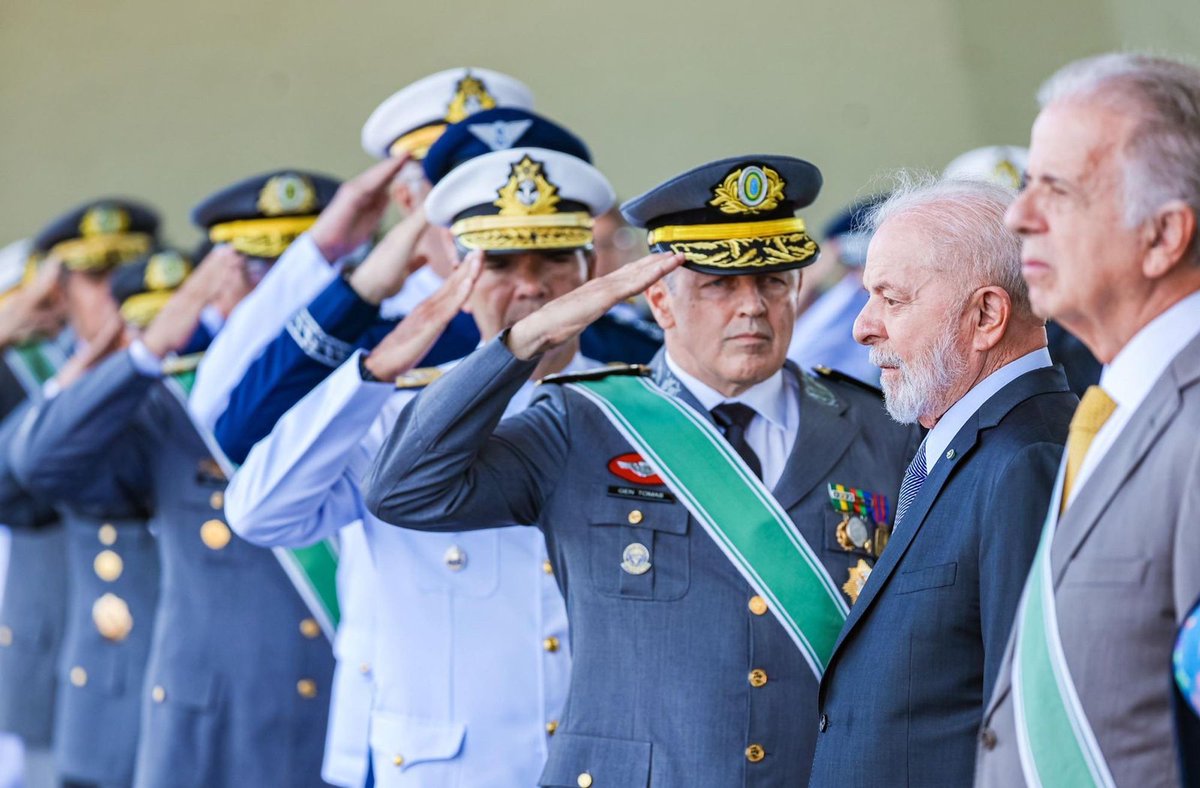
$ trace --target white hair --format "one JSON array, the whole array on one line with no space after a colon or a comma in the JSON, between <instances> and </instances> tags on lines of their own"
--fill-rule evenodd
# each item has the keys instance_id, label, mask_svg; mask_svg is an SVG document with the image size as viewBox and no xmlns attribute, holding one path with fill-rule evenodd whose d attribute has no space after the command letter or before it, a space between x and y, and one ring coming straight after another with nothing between
<instances>
[{"instance_id":1,"label":"white hair","mask_svg":"<svg viewBox=\"0 0 1200 788\"><path fill-rule=\"evenodd\" d=\"M950 274L962 284L965 296L979 287L998 286L1007 292L1017 313L1027 316L1032 315L1027 286L1021 275L1020 240L1005 224L1004 216L1015 196L1014 192L1000 185L977 180L937 179L933 176L901 172L896 175L896 184L891 195L869 215L869 222L873 233L886 222L902 215L921 219L930 230L926 248L932 257L931 263Z\"/></svg>"},{"instance_id":2,"label":"white hair","mask_svg":"<svg viewBox=\"0 0 1200 788\"><path fill-rule=\"evenodd\" d=\"M1073 62L1062 68L1043 84L1038 93L1038 101L1043 108L1052 103L1074 101L1099 101L1137 117L1137 122L1123 151L1124 175L1125 221L1132 227L1150 218L1165 202L1182 199L1200 217L1200 68L1178 60L1136 53L1110 53Z\"/></svg>"}]
</instances>

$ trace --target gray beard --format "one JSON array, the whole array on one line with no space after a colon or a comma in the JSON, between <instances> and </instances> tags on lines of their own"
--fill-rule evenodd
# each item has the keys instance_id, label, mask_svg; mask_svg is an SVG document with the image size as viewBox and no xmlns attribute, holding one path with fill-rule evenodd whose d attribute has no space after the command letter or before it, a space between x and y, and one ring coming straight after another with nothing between
<instances>
[{"instance_id":1,"label":"gray beard","mask_svg":"<svg viewBox=\"0 0 1200 788\"><path fill-rule=\"evenodd\" d=\"M922 416L940 415L944 397L965 370L967 361L955 348L955 325L951 323L942 327L935 342L913 362L905 363L892 354L872 348L870 355L871 363L881 366L895 366L900 374L899 382L892 384L883 381L886 410L895 421L905 424L917 423Z\"/></svg>"}]
</instances>

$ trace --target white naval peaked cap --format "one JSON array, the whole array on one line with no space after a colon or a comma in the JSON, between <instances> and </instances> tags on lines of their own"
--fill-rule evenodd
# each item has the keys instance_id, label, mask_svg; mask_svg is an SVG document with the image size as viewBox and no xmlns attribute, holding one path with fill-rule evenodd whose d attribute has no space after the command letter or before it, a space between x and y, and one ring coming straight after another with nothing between
<instances>
[{"instance_id":1,"label":"white naval peaked cap","mask_svg":"<svg viewBox=\"0 0 1200 788\"><path fill-rule=\"evenodd\" d=\"M7 245L0 250L0 296L7 295L21 285L27 269L27 263L32 252L33 246L31 239L23 239Z\"/></svg>"},{"instance_id":2,"label":"white naval peaked cap","mask_svg":"<svg viewBox=\"0 0 1200 788\"><path fill-rule=\"evenodd\" d=\"M954 159L944 168L943 177L949 179L983 181L1014 190L1019 189L1023 175L1028 163L1028 148L1016 146L988 146L967 151Z\"/></svg>"},{"instance_id":3,"label":"white naval peaked cap","mask_svg":"<svg viewBox=\"0 0 1200 788\"><path fill-rule=\"evenodd\" d=\"M533 93L525 84L510 76L484 68L455 68L433 74L411 84L389 97L374 110L362 128L361 139L363 149L371 156L382 159L407 152L420 159L448 124L458 122L478 111L500 107L530 110L533 106Z\"/></svg>"},{"instance_id":4,"label":"white naval peaked cap","mask_svg":"<svg viewBox=\"0 0 1200 788\"><path fill-rule=\"evenodd\" d=\"M480 155L458 166L441 179L428 194L424 206L427 219L433 224L450 228L458 244L464 248L503 251L582 248L592 243L592 219L610 210L616 199L613 188L603 174L588 162L566 153L539 147L519 147Z\"/></svg>"}]
</instances>

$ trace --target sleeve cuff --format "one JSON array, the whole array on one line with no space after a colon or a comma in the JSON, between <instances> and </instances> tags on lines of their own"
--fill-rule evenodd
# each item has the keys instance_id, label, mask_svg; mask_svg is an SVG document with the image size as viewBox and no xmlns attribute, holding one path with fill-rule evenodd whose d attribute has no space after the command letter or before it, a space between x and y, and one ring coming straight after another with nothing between
<instances>
[{"instance_id":1,"label":"sleeve cuff","mask_svg":"<svg viewBox=\"0 0 1200 788\"><path fill-rule=\"evenodd\" d=\"M163 360L152 353L141 340L137 339L129 346L128 351L133 367L141 376L156 378L161 377L163 373Z\"/></svg>"}]
</instances>

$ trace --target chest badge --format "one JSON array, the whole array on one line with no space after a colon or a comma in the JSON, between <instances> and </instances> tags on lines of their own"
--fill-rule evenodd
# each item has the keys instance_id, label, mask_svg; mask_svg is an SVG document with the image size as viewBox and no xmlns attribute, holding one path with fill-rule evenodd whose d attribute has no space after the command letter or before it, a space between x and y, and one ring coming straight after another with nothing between
<instances>
[{"instance_id":1,"label":"chest badge","mask_svg":"<svg viewBox=\"0 0 1200 788\"><path fill-rule=\"evenodd\" d=\"M467 564L467 553L457 545L453 545L446 550L443 558L445 565L450 571L457 572L463 570Z\"/></svg>"},{"instance_id":2,"label":"chest badge","mask_svg":"<svg viewBox=\"0 0 1200 788\"><path fill-rule=\"evenodd\" d=\"M608 463L608 470L619 478L631 483L645 485L664 485L663 481L654 471L641 455L635 452L615 456Z\"/></svg>"},{"instance_id":3,"label":"chest badge","mask_svg":"<svg viewBox=\"0 0 1200 788\"><path fill-rule=\"evenodd\" d=\"M847 582L843 584L842 589L848 596L852 605L856 603L872 571L872 567L863 559L859 559L857 565L848 569L848 578Z\"/></svg>"},{"instance_id":4,"label":"chest badge","mask_svg":"<svg viewBox=\"0 0 1200 788\"><path fill-rule=\"evenodd\" d=\"M650 552L645 545L636 542L628 545L623 551L621 569L628 574L637 576L644 574L651 569Z\"/></svg>"}]
</instances>

